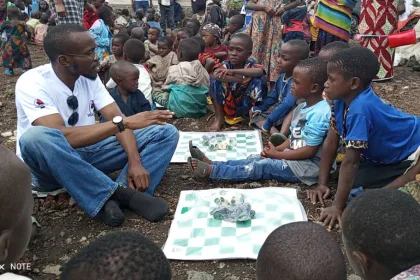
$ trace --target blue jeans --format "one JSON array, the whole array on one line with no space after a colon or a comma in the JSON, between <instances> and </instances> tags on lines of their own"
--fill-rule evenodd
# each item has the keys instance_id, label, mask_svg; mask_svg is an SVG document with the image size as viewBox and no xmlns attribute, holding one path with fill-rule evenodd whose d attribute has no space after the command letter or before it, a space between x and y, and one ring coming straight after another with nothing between
<instances>
[{"instance_id":1,"label":"blue jeans","mask_svg":"<svg viewBox=\"0 0 420 280\"><path fill-rule=\"evenodd\" d=\"M147 10L149 7L149 2L148 0L146 1L134 1L134 5L135 9L134 12L135 12L140 9L143 9L145 14L146 14Z\"/></svg>"},{"instance_id":2,"label":"blue jeans","mask_svg":"<svg viewBox=\"0 0 420 280\"><path fill-rule=\"evenodd\" d=\"M169 6L164 6L160 4L160 12L161 16L160 21L161 28L164 33L164 34L169 35L167 34L166 33L166 29L169 28L172 30L175 29L174 12L174 4L172 4Z\"/></svg>"},{"instance_id":3,"label":"blue jeans","mask_svg":"<svg viewBox=\"0 0 420 280\"><path fill-rule=\"evenodd\" d=\"M26 164L30 167L32 175L32 183L35 190L47 192L55 190L63 186L82 209L90 216L96 216L103 206L115 191L119 184L127 186L127 173L128 169L127 158L125 151L114 135L93 145L76 149L72 148L60 130L36 126L27 130L22 136L19 141L22 157ZM176 148L179 136L176 128L170 124L163 126L152 126L134 131L134 133L141 158L142 166L150 173L150 185L146 192L152 196L166 170ZM105 174L123 169L115 182Z\"/></svg>"},{"instance_id":4,"label":"blue jeans","mask_svg":"<svg viewBox=\"0 0 420 280\"><path fill-rule=\"evenodd\" d=\"M224 162L213 162L213 167L210 176L211 179L218 180L241 181L245 181L250 180L254 181L261 180L269 180L274 179L281 182L290 182L295 183L301 181L297 178L284 160L278 160L267 158L262 158L258 155L254 155L242 160L235 160Z\"/></svg>"}]
</instances>

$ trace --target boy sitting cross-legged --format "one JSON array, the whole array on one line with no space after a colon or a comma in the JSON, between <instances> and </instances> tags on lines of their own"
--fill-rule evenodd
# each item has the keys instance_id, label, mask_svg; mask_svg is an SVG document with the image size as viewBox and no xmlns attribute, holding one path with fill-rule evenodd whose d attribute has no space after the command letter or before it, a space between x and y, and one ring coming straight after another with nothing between
<instances>
[{"instance_id":1,"label":"boy sitting cross-legged","mask_svg":"<svg viewBox=\"0 0 420 280\"><path fill-rule=\"evenodd\" d=\"M334 101L330 128L323 148L318 187L308 192L308 196L314 204L319 198L321 202L330 195L330 190L327 186L331 166L335 158L340 141L346 146L345 156L341 165L337 191L332 206L326 208L322 211L320 219L327 225L331 227L340 219L352 189L362 191L366 188L382 188L403 174L413 161L414 155L420 144L420 118L402 112L395 108L384 103L374 92L371 83L380 68L377 57L369 49L358 47L344 50L334 55L328 63L328 80L325 84L325 90L327 98ZM395 183L385 188L403 187Z\"/></svg>"},{"instance_id":2,"label":"boy sitting cross-legged","mask_svg":"<svg viewBox=\"0 0 420 280\"><path fill-rule=\"evenodd\" d=\"M153 92L153 100L157 103L165 107L172 112L174 112L176 117L198 117L206 115L207 99L206 95L209 89L209 75L198 59L200 51L200 47L198 42L190 38L181 41L178 51L178 56L179 64L175 65L169 67L167 79L162 87L163 92Z\"/></svg>"},{"instance_id":3,"label":"boy sitting cross-legged","mask_svg":"<svg viewBox=\"0 0 420 280\"><path fill-rule=\"evenodd\" d=\"M263 100L252 107L249 113L250 115L250 124L252 127L259 128L266 132L273 133L279 132L276 127L281 126L282 122L289 112L293 110L297 100L290 92L293 79L293 70L300 61L309 58L309 48L307 43L302 40L292 40L283 45L280 50L278 61L278 65L280 69L281 74L277 81L274 89Z\"/></svg>"},{"instance_id":4,"label":"boy sitting cross-legged","mask_svg":"<svg viewBox=\"0 0 420 280\"><path fill-rule=\"evenodd\" d=\"M248 113L250 109L257 101L261 101L266 94L267 90L265 71L262 66L249 59L252 53L253 42L250 36L246 34L241 33L234 36L231 40L229 46L229 60L224 62L216 69L211 77L209 95L215 108L215 118L210 129L215 131L219 130L225 121L225 116L229 119L233 120L238 119L240 121L248 117Z\"/></svg>"},{"instance_id":5,"label":"boy sitting cross-legged","mask_svg":"<svg viewBox=\"0 0 420 280\"><path fill-rule=\"evenodd\" d=\"M331 115L329 104L321 97L327 77L327 62L319 58L313 58L300 62L295 68L293 74L294 81L292 87L292 94L297 98L302 98L306 101L299 105L293 112L290 138L281 145L276 147L271 143L263 151L260 156L252 156L247 159L224 162L212 162L196 147L190 141L190 150L191 156L188 160L190 169L197 178L210 178L216 180L242 181L247 180L268 180L273 179L283 182L300 182L310 185L315 184L318 178L321 147L329 127L329 119Z\"/></svg>"}]
</instances>

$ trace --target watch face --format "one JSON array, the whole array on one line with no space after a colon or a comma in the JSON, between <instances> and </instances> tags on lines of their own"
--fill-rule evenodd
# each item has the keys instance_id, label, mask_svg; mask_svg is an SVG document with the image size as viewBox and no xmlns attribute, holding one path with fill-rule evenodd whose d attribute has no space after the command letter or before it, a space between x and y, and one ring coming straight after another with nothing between
<instances>
[{"instance_id":1,"label":"watch face","mask_svg":"<svg viewBox=\"0 0 420 280\"><path fill-rule=\"evenodd\" d=\"M117 116L113 118L113 123L118 123L122 122L122 117L121 116Z\"/></svg>"}]
</instances>

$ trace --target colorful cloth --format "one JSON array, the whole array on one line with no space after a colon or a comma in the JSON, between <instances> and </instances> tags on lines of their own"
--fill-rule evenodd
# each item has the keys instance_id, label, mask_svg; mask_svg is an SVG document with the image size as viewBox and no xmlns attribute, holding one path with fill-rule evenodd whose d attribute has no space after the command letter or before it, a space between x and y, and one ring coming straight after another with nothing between
<instances>
[{"instance_id":1,"label":"colorful cloth","mask_svg":"<svg viewBox=\"0 0 420 280\"><path fill-rule=\"evenodd\" d=\"M91 11L87 9L85 9L83 15L83 25L85 28L85 29L89 30L98 18L96 11Z\"/></svg>"},{"instance_id":2,"label":"colorful cloth","mask_svg":"<svg viewBox=\"0 0 420 280\"><path fill-rule=\"evenodd\" d=\"M3 55L2 53L3 64L2 64L4 68L12 69L14 68L31 69L32 67L31 57L26 42L24 38L25 34L25 25L23 22L16 25L12 25L10 21L6 20L0 27L0 33L5 32L6 38L7 40L2 43Z\"/></svg>"},{"instance_id":3,"label":"colorful cloth","mask_svg":"<svg viewBox=\"0 0 420 280\"><path fill-rule=\"evenodd\" d=\"M215 37L220 41L220 39L222 36L221 28L216 24L214 23L209 23L205 25L204 25L201 30L207 32L211 34Z\"/></svg>"},{"instance_id":4,"label":"colorful cloth","mask_svg":"<svg viewBox=\"0 0 420 280\"><path fill-rule=\"evenodd\" d=\"M216 104L224 105L224 110L226 115L231 118L234 117L248 117L250 108L255 105L256 102L260 102L267 95L267 84L266 77L264 74L263 76L254 78L250 77L245 77L243 83L240 84L235 82L224 83L217 81L212 75L210 79L210 88L209 95ZM257 68L264 69L262 65L258 64L251 60L248 60L245 64L244 69ZM219 68L232 69L232 67L229 61L224 61Z\"/></svg>"},{"instance_id":5,"label":"colorful cloth","mask_svg":"<svg viewBox=\"0 0 420 280\"><path fill-rule=\"evenodd\" d=\"M219 59L216 58L214 54L210 53L200 53L198 57L198 59L204 67L206 63L206 60L209 58L213 59L215 63L213 69L215 69L219 67L220 66L220 62ZM210 74L213 73L213 70L212 70Z\"/></svg>"},{"instance_id":6,"label":"colorful cloth","mask_svg":"<svg viewBox=\"0 0 420 280\"><path fill-rule=\"evenodd\" d=\"M102 19L98 19L92 26L89 30L90 34L92 35L96 42L97 46L95 49L96 54L99 58L99 63L101 63L103 59L110 55L111 55L112 51L111 48L112 34L109 28L110 27L106 25Z\"/></svg>"},{"instance_id":7,"label":"colorful cloth","mask_svg":"<svg viewBox=\"0 0 420 280\"><path fill-rule=\"evenodd\" d=\"M282 42L281 41L282 36L281 29L282 25L281 21L281 17L277 16L270 17L263 11L253 12L251 23L248 26L248 31L254 43L252 54L258 64L262 64L267 73L268 80L271 82L275 82L278 78L280 74L277 66L279 53ZM274 8L278 7L283 2L278 0L249 0L262 5Z\"/></svg>"},{"instance_id":8,"label":"colorful cloth","mask_svg":"<svg viewBox=\"0 0 420 280\"><path fill-rule=\"evenodd\" d=\"M361 8L361 16L359 28L360 34L369 35L387 35L397 32L398 16L397 7L400 0L373 0L371 1L363 1ZM393 77L393 66L395 49L389 48L388 36L382 36L380 37L362 37L361 42L362 46L373 51L378 58L380 63L380 69L377 76L374 80L378 81L390 79Z\"/></svg>"},{"instance_id":9,"label":"colorful cloth","mask_svg":"<svg viewBox=\"0 0 420 280\"><path fill-rule=\"evenodd\" d=\"M13 3L9 2L7 2L7 4L4 10L2 11L0 11L0 24L2 24L7 18L7 8L12 6L16 6Z\"/></svg>"},{"instance_id":10,"label":"colorful cloth","mask_svg":"<svg viewBox=\"0 0 420 280\"><path fill-rule=\"evenodd\" d=\"M420 264L418 265L416 265L405 271L393 277L391 280L420 280Z\"/></svg>"},{"instance_id":11,"label":"colorful cloth","mask_svg":"<svg viewBox=\"0 0 420 280\"><path fill-rule=\"evenodd\" d=\"M315 15L315 19L314 26L319 28L336 37L346 41L350 40L351 20L352 10L353 10L357 2L356 0L320 0L318 4L317 9Z\"/></svg>"},{"instance_id":12,"label":"colorful cloth","mask_svg":"<svg viewBox=\"0 0 420 280\"><path fill-rule=\"evenodd\" d=\"M317 54L318 54L323 47L328 44L334 42L338 41L347 42L341 38L333 35L322 29L318 29L317 40L316 38L314 53Z\"/></svg>"},{"instance_id":13,"label":"colorful cloth","mask_svg":"<svg viewBox=\"0 0 420 280\"><path fill-rule=\"evenodd\" d=\"M63 0L63 2L66 12L66 16L64 17L58 16L56 10L55 4L52 0L52 11L57 25L68 23L82 25L83 20L84 0Z\"/></svg>"}]
</instances>

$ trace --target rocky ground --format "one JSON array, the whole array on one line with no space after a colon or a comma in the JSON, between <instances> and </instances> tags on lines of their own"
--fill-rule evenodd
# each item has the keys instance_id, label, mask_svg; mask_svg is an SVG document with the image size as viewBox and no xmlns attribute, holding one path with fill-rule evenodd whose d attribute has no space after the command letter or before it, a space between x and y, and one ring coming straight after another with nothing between
<instances>
[{"instance_id":1,"label":"rocky ground","mask_svg":"<svg viewBox=\"0 0 420 280\"><path fill-rule=\"evenodd\" d=\"M142 233L148 236L160 246L165 243L180 191L184 190L214 188L218 187L251 188L266 186L286 186L275 182L270 182L233 184L206 182L198 182L192 178L186 164L171 164L157 190L157 195L163 197L170 205L171 213L164 221L152 224L128 212L126 221L123 226L117 229L105 226L91 219L64 195L57 198L50 197L35 200L34 214L42 226L35 240L30 243L29 248L22 260L31 264L31 271L22 272L34 279L48 280L57 278L60 266L64 263L81 248L96 238L112 231L134 231ZM226 261L213 261L195 262L171 261L175 280L187 279L192 280L220 280L255 279L255 266L254 261L244 260L230 260ZM420 115L418 104L420 96L419 74L407 68L401 68L396 70L395 78L392 82L375 85L375 89L382 97L406 112L413 114ZM4 145L13 150L15 149L16 112L14 100L14 88L18 77L5 77L2 69L0 73L0 131ZM179 129L186 131L206 131L209 125L205 117L197 120L187 119L176 120L172 123ZM310 219L316 219L320 209L320 205L312 205L306 198L304 186L287 186L296 188ZM32 58L35 66L46 63L47 59L41 48L31 47ZM341 243L339 231L334 231L337 241ZM334 179L330 186L335 187L337 183ZM248 129L245 125L237 129ZM348 273L353 273L349 267Z\"/></svg>"}]
</instances>

